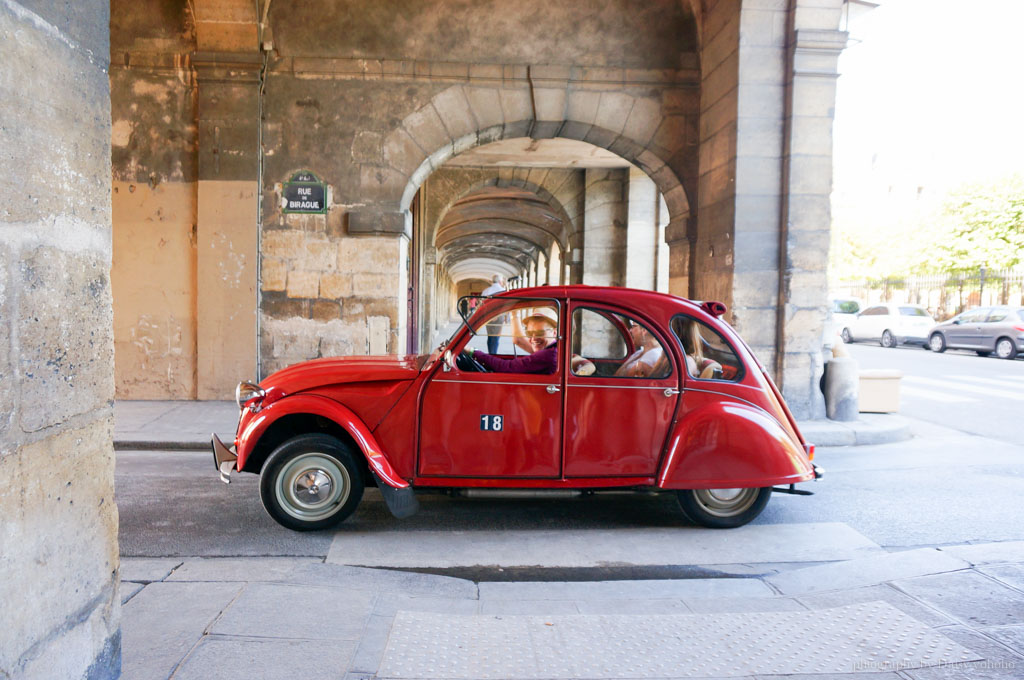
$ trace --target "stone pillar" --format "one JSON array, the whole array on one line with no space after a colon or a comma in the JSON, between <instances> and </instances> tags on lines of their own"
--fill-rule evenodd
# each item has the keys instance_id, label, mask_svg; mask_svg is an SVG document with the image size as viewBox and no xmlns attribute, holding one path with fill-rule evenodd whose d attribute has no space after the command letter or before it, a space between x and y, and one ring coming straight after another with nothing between
<instances>
[{"instance_id":1,"label":"stone pillar","mask_svg":"<svg viewBox=\"0 0 1024 680\"><path fill-rule=\"evenodd\" d=\"M657 269L659 193L655 184L643 171L635 168L629 168L628 200L626 276L625 285L632 288L655 290L656 286Z\"/></svg>"},{"instance_id":2,"label":"stone pillar","mask_svg":"<svg viewBox=\"0 0 1024 680\"><path fill-rule=\"evenodd\" d=\"M258 208L259 194L259 52L243 53L200 52L195 55L198 89L199 145L198 168L197 249L197 395L199 399L229 399L238 380L257 378L258 368L257 286L260 249Z\"/></svg>"},{"instance_id":3,"label":"stone pillar","mask_svg":"<svg viewBox=\"0 0 1024 680\"><path fill-rule=\"evenodd\" d=\"M667 292L682 297L693 297L695 288L691 283L691 269L693 257L693 233L695 229L693 219L684 218L672 221L665 225L663 232L664 241L667 251Z\"/></svg>"},{"instance_id":4,"label":"stone pillar","mask_svg":"<svg viewBox=\"0 0 1024 680\"><path fill-rule=\"evenodd\" d=\"M830 240L830 198L832 187L832 129L839 56L847 41L847 34L837 30L841 3L837 0L823 17L821 7L809 8L798 6L789 46L791 69L784 153L783 180L782 250L785 254L779 279L779 313L777 317L777 372L783 376L782 393L798 418L820 418L825 416L825 402L818 386L823 367L822 351L824 326L827 315L827 256Z\"/></svg>"},{"instance_id":5,"label":"stone pillar","mask_svg":"<svg viewBox=\"0 0 1024 680\"><path fill-rule=\"evenodd\" d=\"M0 442L0 678L116 678L120 672L118 517L114 500L114 459L112 445L114 383L111 284L111 147L108 2L97 0L55 3L6 1L0 4L0 40L3 64L0 74Z\"/></svg>"},{"instance_id":6,"label":"stone pillar","mask_svg":"<svg viewBox=\"0 0 1024 680\"><path fill-rule=\"evenodd\" d=\"M658 201L657 226L656 281L656 290L660 292L668 292L670 285L670 250L666 238L667 229L669 222L669 212L664 197L659 194Z\"/></svg>"},{"instance_id":7,"label":"stone pillar","mask_svg":"<svg viewBox=\"0 0 1024 680\"><path fill-rule=\"evenodd\" d=\"M582 283L591 285L612 286L621 286L625 284L626 266L626 242L628 171L616 169L587 169L586 174L584 225L585 240L582 258Z\"/></svg>"}]
</instances>

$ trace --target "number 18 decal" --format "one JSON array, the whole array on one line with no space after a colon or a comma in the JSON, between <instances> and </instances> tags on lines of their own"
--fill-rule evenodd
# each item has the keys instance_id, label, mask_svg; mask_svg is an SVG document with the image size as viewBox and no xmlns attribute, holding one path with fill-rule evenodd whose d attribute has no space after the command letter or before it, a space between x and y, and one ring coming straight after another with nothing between
<instances>
[{"instance_id":1,"label":"number 18 decal","mask_svg":"<svg viewBox=\"0 0 1024 680\"><path fill-rule=\"evenodd\" d=\"M499 431L503 430L503 415L480 415L480 429L484 431Z\"/></svg>"}]
</instances>

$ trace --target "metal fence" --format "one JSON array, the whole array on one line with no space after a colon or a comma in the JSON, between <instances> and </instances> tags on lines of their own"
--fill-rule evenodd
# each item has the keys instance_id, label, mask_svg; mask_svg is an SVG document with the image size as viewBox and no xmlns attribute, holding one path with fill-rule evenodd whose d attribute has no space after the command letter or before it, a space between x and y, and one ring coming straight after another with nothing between
<instances>
[{"instance_id":1,"label":"metal fence","mask_svg":"<svg viewBox=\"0 0 1024 680\"><path fill-rule=\"evenodd\" d=\"M857 298L868 304L883 302L902 302L923 305L938 320L943 320L973 307L1003 304L1014 305L1024 305L1024 269L989 271L982 268L973 273L894 276L876 280L842 281L832 288L837 296Z\"/></svg>"}]
</instances>

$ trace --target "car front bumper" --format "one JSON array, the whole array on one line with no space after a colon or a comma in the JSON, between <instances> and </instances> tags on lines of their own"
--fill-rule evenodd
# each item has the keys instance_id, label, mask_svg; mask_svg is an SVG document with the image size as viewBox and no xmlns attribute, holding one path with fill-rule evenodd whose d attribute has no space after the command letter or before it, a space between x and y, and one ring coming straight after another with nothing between
<instances>
[{"instance_id":1,"label":"car front bumper","mask_svg":"<svg viewBox=\"0 0 1024 680\"><path fill-rule=\"evenodd\" d=\"M221 481L230 484L230 472L235 469L237 459L237 455L233 449L235 447L228 448L219 438L216 434L211 434L211 446L216 467L219 473Z\"/></svg>"}]
</instances>

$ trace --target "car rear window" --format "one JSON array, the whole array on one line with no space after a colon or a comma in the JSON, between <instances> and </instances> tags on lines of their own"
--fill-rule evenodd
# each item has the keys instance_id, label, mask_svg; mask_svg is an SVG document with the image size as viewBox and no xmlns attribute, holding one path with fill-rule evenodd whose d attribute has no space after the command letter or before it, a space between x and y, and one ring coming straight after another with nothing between
<instances>
[{"instance_id":1,"label":"car rear window","mask_svg":"<svg viewBox=\"0 0 1024 680\"><path fill-rule=\"evenodd\" d=\"M991 323L1000 322L1005 320L1008 314L1008 310L1004 310L996 309L991 312L985 322Z\"/></svg>"},{"instance_id":2,"label":"car rear window","mask_svg":"<svg viewBox=\"0 0 1024 680\"><path fill-rule=\"evenodd\" d=\"M919 316L924 317L928 316L927 312L923 309L916 307L904 306L899 307L899 311L901 315L910 316Z\"/></svg>"},{"instance_id":3,"label":"car rear window","mask_svg":"<svg viewBox=\"0 0 1024 680\"><path fill-rule=\"evenodd\" d=\"M1024 321L1024 310L1019 310L1018 309L1017 314L1022 321Z\"/></svg>"}]
</instances>

